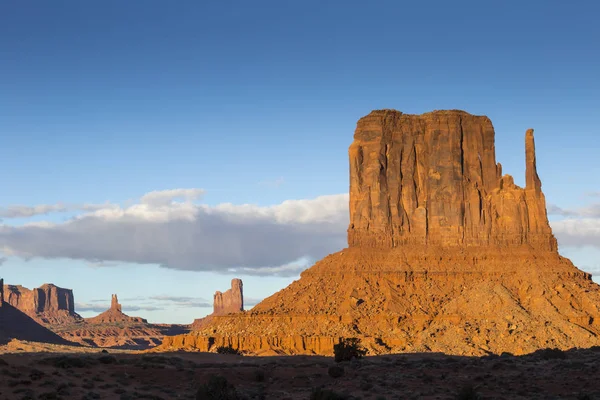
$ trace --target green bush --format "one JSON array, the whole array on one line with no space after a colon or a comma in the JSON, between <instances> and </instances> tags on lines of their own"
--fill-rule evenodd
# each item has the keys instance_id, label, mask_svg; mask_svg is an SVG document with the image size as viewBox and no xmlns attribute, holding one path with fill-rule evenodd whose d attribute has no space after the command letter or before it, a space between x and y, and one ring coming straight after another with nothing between
<instances>
[{"instance_id":1,"label":"green bush","mask_svg":"<svg viewBox=\"0 0 600 400\"><path fill-rule=\"evenodd\" d=\"M350 361L354 358L358 359L363 357L367 352L364 348L362 348L358 339L354 338L345 339L339 343L334 346L334 358L336 362L346 361Z\"/></svg>"},{"instance_id":2,"label":"green bush","mask_svg":"<svg viewBox=\"0 0 600 400\"><path fill-rule=\"evenodd\" d=\"M237 349L232 348L234 347L228 346L219 346L218 348L217 346L216 352L219 354L225 354L242 355L242 353Z\"/></svg>"}]
</instances>

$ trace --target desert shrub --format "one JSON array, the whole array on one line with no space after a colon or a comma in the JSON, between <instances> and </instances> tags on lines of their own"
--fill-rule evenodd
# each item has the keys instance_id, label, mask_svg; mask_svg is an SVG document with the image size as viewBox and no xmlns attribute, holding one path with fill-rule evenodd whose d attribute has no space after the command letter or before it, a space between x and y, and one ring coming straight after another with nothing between
<instances>
[{"instance_id":1,"label":"desert shrub","mask_svg":"<svg viewBox=\"0 0 600 400\"><path fill-rule=\"evenodd\" d=\"M225 354L242 355L242 353L237 349L232 348L234 347L228 346L219 346L218 348L217 346L216 352L219 354Z\"/></svg>"},{"instance_id":2,"label":"desert shrub","mask_svg":"<svg viewBox=\"0 0 600 400\"><path fill-rule=\"evenodd\" d=\"M40 361L42 362L40 363L52 365L57 368L69 369L70 368L83 368L90 365L96 363L87 357L78 357L58 356L55 357L48 357Z\"/></svg>"},{"instance_id":3,"label":"desert shrub","mask_svg":"<svg viewBox=\"0 0 600 400\"><path fill-rule=\"evenodd\" d=\"M334 345L334 358L336 362L346 361L350 361L354 358L358 359L363 357L367 352L366 350L362 348L358 339L354 338L345 339L339 343Z\"/></svg>"},{"instance_id":4,"label":"desert shrub","mask_svg":"<svg viewBox=\"0 0 600 400\"><path fill-rule=\"evenodd\" d=\"M100 363L105 364L116 364L117 362L117 361L116 357L109 355L104 355L100 357L99 356L98 360Z\"/></svg>"},{"instance_id":5,"label":"desert shrub","mask_svg":"<svg viewBox=\"0 0 600 400\"><path fill-rule=\"evenodd\" d=\"M468 384L468 385L463 386L458 392L455 397L456 400L476 400L481 398L473 385Z\"/></svg>"},{"instance_id":6,"label":"desert shrub","mask_svg":"<svg viewBox=\"0 0 600 400\"><path fill-rule=\"evenodd\" d=\"M336 365L337 366L333 366L329 367L328 372L329 376L336 378L342 377L344 374L344 368Z\"/></svg>"},{"instance_id":7,"label":"desert shrub","mask_svg":"<svg viewBox=\"0 0 600 400\"><path fill-rule=\"evenodd\" d=\"M565 359L566 357L566 353L557 348L547 348L545 349L541 349L534 352L533 354L539 356L540 358L544 360L559 359Z\"/></svg>"},{"instance_id":8,"label":"desert shrub","mask_svg":"<svg viewBox=\"0 0 600 400\"><path fill-rule=\"evenodd\" d=\"M342 394L337 393L331 390L318 387L313 390L310 396L310 400L346 400L349 398Z\"/></svg>"},{"instance_id":9,"label":"desert shrub","mask_svg":"<svg viewBox=\"0 0 600 400\"><path fill-rule=\"evenodd\" d=\"M238 400L239 398L238 394L234 386L228 382L226 378L222 376L212 376L207 383L202 385L198 390L196 396L196 400Z\"/></svg>"},{"instance_id":10,"label":"desert shrub","mask_svg":"<svg viewBox=\"0 0 600 400\"><path fill-rule=\"evenodd\" d=\"M265 381L265 371L262 369L258 369L254 371L254 377L256 382L261 382Z\"/></svg>"}]
</instances>

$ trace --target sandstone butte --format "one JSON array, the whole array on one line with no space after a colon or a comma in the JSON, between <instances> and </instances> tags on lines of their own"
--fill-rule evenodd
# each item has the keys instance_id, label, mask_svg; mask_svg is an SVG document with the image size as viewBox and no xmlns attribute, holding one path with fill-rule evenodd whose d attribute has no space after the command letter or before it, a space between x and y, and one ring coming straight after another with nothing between
<instances>
[{"instance_id":1,"label":"sandstone butte","mask_svg":"<svg viewBox=\"0 0 600 400\"><path fill-rule=\"evenodd\" d=\"M191 330L199 330L203 327L209 324L214 316L224 315L232 313L244 312L243 293L243 283L241 279L235 278L231 282L231 288L224 292L216 291L214 295L213 308L213 312L206 317L194 320L191 326Z\"/></svg>"},{"instance_id":2,"label":"sandstone butte","mask_svg":"<svg viewBox=\"0 0 600 400\"><path fill-rule=\"evenodd\" d=\"M5 301L5 291L3 279L0 279L0 345L7 344L12 338L19 338L23 340L40 342L58 344L68 344L70 343L43 326L26 314Z\"/></svg>"},{"instance_id":3,"label":"sandstone butte","mask_svg":"<svg viewBox=\"0 0 600 400\"><path fill-rule=\"evenodd\" d=\"M455 110L436 111L419 115L409 115L393 110L376 110L359 120L349 149L350 169L350 223L348 229L348 248L326 257L301 274L301 278L263 301L247 312L212 317L210 324L190 334L165 338L160 350L214 351L217 346L231 346L249 354L332 354L334 345L342 338L359 338L370 354L409 352L440 352L459 355L477 355L506 352L521 354L548 347L567 348L600 345L600 287L591 280L591 275L580 270L558 253L556 240L548 223L545 200L537 170L533 130L527 130L525 137L526 184L524 188L517 186L510 175L504 175L495 157L495 131L489 118Z\"/></svg>"},{"instance_id":4,"label":"sandstone butte","mask_svg":"<svg viewBox=\"0 0 600 400\"><path fill-rule=\"evenodd\" d=\"M26 314L40 323L46 325L57 325L70 323L81 321L82 317L74 311L74 299L72 290L58 287L52 284L45 284L37 288L31 290L20 285L3 285L4 297L5 302Z\"/></svg>"}]
</instances>

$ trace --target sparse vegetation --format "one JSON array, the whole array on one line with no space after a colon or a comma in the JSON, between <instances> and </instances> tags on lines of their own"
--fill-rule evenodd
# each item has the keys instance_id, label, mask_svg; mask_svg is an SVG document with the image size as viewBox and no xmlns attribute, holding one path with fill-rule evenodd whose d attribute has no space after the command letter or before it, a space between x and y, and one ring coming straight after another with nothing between
<instances>
[{"instance_id":1,"label":"sparse vegetation","mask_svg":"<svg viewBox=\"0 0 600 400\"><path fill-rule=\"evenodd\" d=\"M217 346L216 352L219 354L227 354L238 355L242 355L242 353L237 349L232 348L234 347L228 346L219 346L218 348Z\"/></svg>"},{"instance_id":2,"label":"sparse vegetation","mask_svg":"<svg viewBox=\"0 0 600 400\"><path fill-rule=\"evenodd\" d=\"M255 381L259 382L263 382L265 379L265 373L263 369L258 369L254 371L254 375Z\"/></svg>"},{"instance_id":3,"label":"sparse vegetation","mask_svg":"<svg viewBox=\"0 0 600 400\"><path fill-rule=\"evenodd\" d=\"M337 378L342 377L344 374L344 368L339 366L331 366L330 368L329 366L328 373L330 377Z\"/></svg>"},{"instance_id":4,"label":"sparse vegetation","mask_svg":"<svg viewBox=\"0 0 600 400\"><path fill-rule=\"evenodd\" d=\"M543 349L535 351L533 354L538 356L542 359L545 360L562 359L566 359L566 353L557 348L546 348L548 349Z\"/></svg>"},{"instance_id":5,"label":"sparse vegetation","mask_svg":"<svg viewBox=\"0 0 600 400\"><path fill-rule=\"evenodd\" d=\"M310 400L346 400L349 398L346 396L338 393L331 390L318 387L313 390L310 396Z\"/></svg>"},{"instance_id":6,"label":"sparse vegetation","mask_svg":"<svg viewBox=\"0 0 600 400\"><path fill-rule=\"evenodd\" d=\"M457 394L455 398L457 400L475 400L480 399L480 396L476 389L473 385L469 384L462 387Z\"/></svg>"},{"instance_id":7,"label":"sparse vegetation","mask_svg":"<svg viewBox=\"0 0 600 400\"><path fill-rule=\"evenodd\" d=\"M360 344L359 339L353 338L349 338L342 341L334 346L334 358L336 362L349 361L353 359L359 359L363 357L367 352Z\"/></svg>"},{"instance_id":8,"label":"sparse vegetation","mask_svg":"<svg viewBox=\"0 0 600 400\"><path fill-rule=\"evenodd\" d=\"M201 386L197 392L196 396L196 400L238 400L239 398L238 394L234 386L228 382L225 377L216 375L218 376L212 376L207 383Z\"/></svg>"}]
</instances>

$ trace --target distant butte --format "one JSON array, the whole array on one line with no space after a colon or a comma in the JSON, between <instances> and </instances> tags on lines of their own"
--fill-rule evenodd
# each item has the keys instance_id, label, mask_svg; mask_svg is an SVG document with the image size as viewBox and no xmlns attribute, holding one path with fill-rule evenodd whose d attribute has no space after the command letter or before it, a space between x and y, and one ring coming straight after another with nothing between
<instances>
[{"instance_id":1,"label":"distant butte","mask_svg":"<svg viewBox=\"0 0 600 400\"><path fill-rule=\"evenodd\" d=\"M193 324L191 326L191 330L198 330L210 323L212 317L222 315L233 313L239 313L244 311L243 292L243 283L241 279L235 278L231 282L231 288L224 292L216 291L213 297L214 298L213 305L213 313L205 317L194 320Z\"/></svg>"},{"instance_id":2,"label":"distant butte","mask_svg":"<svg viewBox=\"0 0 600 400\"><path fill-rule=\"evenodd\" d=\"M600 346L600 287L591 280L591 275L580 270L558 253L556 240L548 223L545 200L537 170L533 130L527 130L525 137L526 186L518 187L510 175L505 175L495 157L495 131L489 118L457 110L443 110L412 116L395 110L376 110L359 120L349 150L350 172L348 248L326 257L301 274L301 279L262 301L250 311L234 314L216 315L193 334L167 337L158 349L167 351L180 349L212 351L219 346L230 346L250 354L332 354L334 345L344 338L358 338L371 354L430 351L461 355L478 355L507 352L521 354L549 347L566 348Z\"/></svg>"}]
</instances>

